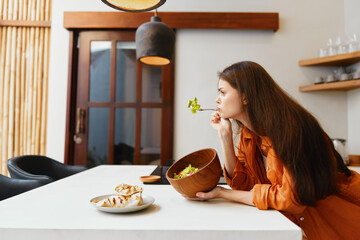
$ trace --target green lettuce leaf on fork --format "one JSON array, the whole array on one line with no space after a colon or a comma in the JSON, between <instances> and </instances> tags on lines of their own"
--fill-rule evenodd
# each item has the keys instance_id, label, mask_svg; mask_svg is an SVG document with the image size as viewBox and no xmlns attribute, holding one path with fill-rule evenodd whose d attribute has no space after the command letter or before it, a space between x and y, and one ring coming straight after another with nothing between
<instances>
[{"instance_id":1,"label":"green lettuce leaf on fork","mask_svg":"<svg viewBox=\"0 0 360 240\"><path fill-rule=\"evenodd\" d=\"M194 100L189 100L188 107L188 108L192 108L190 109L193 114L198 113L196 112L200 110L200 105L198 104L198 100L195 96Z\"/></svg>"}]
</instances>

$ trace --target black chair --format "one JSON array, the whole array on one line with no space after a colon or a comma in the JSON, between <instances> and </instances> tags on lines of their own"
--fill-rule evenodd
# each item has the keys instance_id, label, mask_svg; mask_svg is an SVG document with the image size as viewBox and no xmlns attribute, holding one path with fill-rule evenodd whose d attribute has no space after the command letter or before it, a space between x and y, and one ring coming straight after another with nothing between
<instances>
[{"instance_id":1,"label":"black chair","mask_svg":"<svg viewBox=\"0 0 360 240\"><path fill-rule=\"evenodd\" d=\"M35 180L14 179L0 174L0 201L11 197L30 190L41 186L44 185L41 181Z\"/></svg>"},{"instance_id":2,"label":"black chair","mask_svg":"<svg viewBox=\"0 0 360 240\"><path fill-rule=\"evenodd\" d=\"M19 179L28 179L37 180L44 184L45 184L67 177L85 170L88 168L84 166L75 166L64 164L50 158L44 156L34 155L23 155L25 156L20 156L9 159L7 163L8 170L12 178Z\"/></svg>"}]
</instances>

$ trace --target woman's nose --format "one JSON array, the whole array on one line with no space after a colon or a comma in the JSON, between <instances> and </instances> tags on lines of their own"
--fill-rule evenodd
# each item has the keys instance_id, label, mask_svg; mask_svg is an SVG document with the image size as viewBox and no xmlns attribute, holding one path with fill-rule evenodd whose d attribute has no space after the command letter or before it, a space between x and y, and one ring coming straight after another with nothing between
<instances>
[{"instance_id":1,"label":"woman's nose","mask_svg":"<svg viewBox=\"0 0 360 240\"><path fill-rule=\"evenodd\" d=\"M220 103L220 97L218 96L215 101L216 103Z\"/></svg>"}]
</instances>

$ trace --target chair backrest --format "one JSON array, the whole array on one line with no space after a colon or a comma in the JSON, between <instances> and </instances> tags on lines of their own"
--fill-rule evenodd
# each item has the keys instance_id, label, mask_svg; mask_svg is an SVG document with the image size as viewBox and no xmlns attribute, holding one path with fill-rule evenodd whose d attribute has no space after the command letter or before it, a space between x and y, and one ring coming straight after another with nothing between
<instances>
[{"instance_id":1,"label":"chair backrest","mask_svg":"<svg viewBox=\"0 0 360 240\"><path fill-rule=\"evenodd\" d=\"M35 155L23 155L25 156L20 156L9 159L7 163L10 174L12 178L23 179L35 179L43 181L48 183L53 181L58 180L76 173L83 171L87 168L83 166L72 166L61 163L53 159L49 158L45 156Z\"/></svg>"},{"instance_id":2,"label":"chair backrest","mask_svg":"<svg viewBox=\"0 0 360 240\"><path fill-rule=\"evenodd\" d=\"M30 190L41 186L45 184L40 181L36 180L32 180L14 179L8 177L0 174L0 201L11 197Z\"/></svg>"},{"instance_id":3,"label":"chair backrest","mask_svg":"<svg viewBox=\"0 0 360 240\"><path fill-rule=\"evenodd\" d=\"M40 181L45 184L54 181L54 180L49 174L50 171L47 171L48 165L47 161L41 156L25 155L27 156L21 156L12 158L7 161L7 166L11 177L15 179L21 179L36 180Z\"/></svg>"}]
</instances>

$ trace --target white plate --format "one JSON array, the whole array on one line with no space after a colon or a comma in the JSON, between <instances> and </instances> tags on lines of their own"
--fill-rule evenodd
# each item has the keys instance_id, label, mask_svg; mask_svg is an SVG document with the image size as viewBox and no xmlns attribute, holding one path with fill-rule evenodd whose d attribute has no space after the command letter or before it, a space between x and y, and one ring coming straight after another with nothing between
<instances>
[{"instance_id":1,"label":"white plate","mask_svg":"<svg viewBox=\"0 0 360 240\"><path fill-rule=\"evenodd\" d=\"M155 199L151 196L143 194L142 193L143 204L139 206L133 207L118 208L108 207L100 207L93 203L94 199L98 201L117 194L106 194L108 195L104 195L96 197L90 200L90 203L98 209L98 210L106 212L115 213L123 213L139 211L148 207L154 203Z\"/></svg>"}]
</instances>

